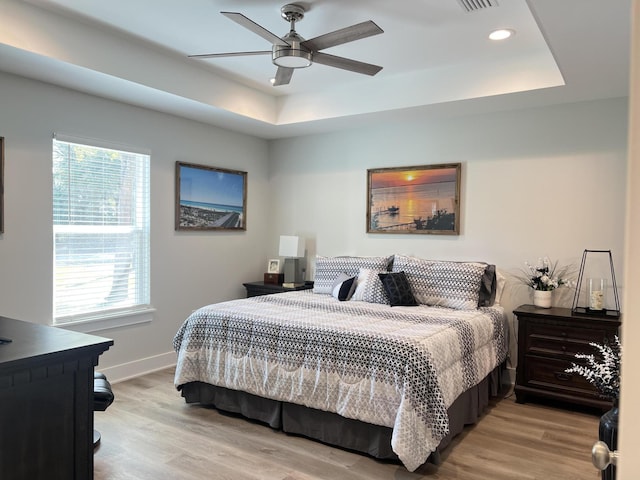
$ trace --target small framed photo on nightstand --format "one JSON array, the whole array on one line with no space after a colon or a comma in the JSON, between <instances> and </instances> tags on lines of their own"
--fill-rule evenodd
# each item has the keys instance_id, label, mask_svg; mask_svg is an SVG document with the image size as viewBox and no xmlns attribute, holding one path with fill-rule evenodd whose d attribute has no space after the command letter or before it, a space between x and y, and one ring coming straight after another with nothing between
<instances>
[{"instance_id":1,"label":"small framed photo on nightstand","mask_svg":"<svg viewBox=\"0 0 640 480\"><path fill-rule=\"evenodd\" d=\"M268 263L267 273L280 273L280 260L278 259L270 259Z\"/></svg>"}]
</instances>

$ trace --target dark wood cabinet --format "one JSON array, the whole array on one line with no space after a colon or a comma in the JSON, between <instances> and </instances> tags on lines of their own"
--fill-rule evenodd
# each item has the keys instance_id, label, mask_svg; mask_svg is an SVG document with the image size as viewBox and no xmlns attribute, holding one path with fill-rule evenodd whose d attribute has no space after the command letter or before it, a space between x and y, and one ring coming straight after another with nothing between
<instances>
[{"instance_id":1,"label":"dark wood cabinet","mask_svg":"<svg viewBox=\"0 0 640 480\"><path fill-rule=\"evenodd\" d=\"M313 281L308 281L301 285L293 287L285 287L281 285L265 283L262 280L257 282L252 282L244 283L247 293L247 297L251 297L276 293L281 293L289 291L313 289Z\"/></svg>"},{"instance_id":2,"label":"dark wood cabinet","mask_svg":"<svg viewBox=\"0 0 640 480\"><path fill-rule=\"evenodd\" d=\"M99 356L113 344L112 340L42 325L0 317L0 336L13 341L0 344L0 477L13 480L87 480L93 478L93 372Z\"/></svg>"},{"instance_id":3,"label":"dark wood cabinet","mask_svg":"<svg viewBox=\"0 0 640 480\"><path fill-rule=\"evenodd\" d=\"M548 309L536 307L532 305L522 305L513 311L517 318L518 330L518 360L515 390L517 403L525 403L530 396L544 397L607 410L611 407L611 402L602 398L596 388L578 374L564 372L576 361L575 354L580 353L590 354L596 352L591 342L602 344L605 340L612 339L618 332L621 323L620 319L601 318L589 315L573 315L571 309L554 307Z\"/></svg>"}]
</instances>

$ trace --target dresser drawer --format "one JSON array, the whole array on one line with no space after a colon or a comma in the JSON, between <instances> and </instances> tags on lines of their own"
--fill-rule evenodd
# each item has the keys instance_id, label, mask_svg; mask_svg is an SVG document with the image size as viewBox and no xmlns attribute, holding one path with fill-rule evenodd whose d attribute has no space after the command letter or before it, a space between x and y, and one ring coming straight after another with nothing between
<instances>
[{"instance_id":1,"label":"dresser drawer","mask_svg":"<svg viewBox=\"0 0 640 480\"><path fill-rule=\"evenodd\" d=\"M561 389L577 394L581 393L591 396L598 396L597 390L582 376L576 373L566 373L565 370L571 366L571 361L552 358L533 356L527 356L525 372L524 384L529 386L542 387L549 389Z\"/></svg>"},{"instance_id":2,"label":"dresser drawer","mask_svg":"<svg viewBox=\"0 0 640 480\"><path fill-rule=\"evenodd\" d=\"M540 337L560 340L566 339L570 339L574 341L582 341L587 344L590 342L596 342L601 343L607 336L607 330L603 328L582 328L569 325L545 323L527 322L526 334Z\"/></svg>"},{"instance_id":3,"label":"dresser drawer","mask_svg":"<svg viewBox=\"0 0 640 480\"><path fill-rule=\"evenodd\" d=\"M545 353L555 355L568 355L572 357L577 353L592 353L594 348L588 344L593 342L602 343L604 339L610 336L605 329L579 328L563 325L557 325L531 322L527 324L525 335L525 353Z\"/></svg>"}]
</instances>

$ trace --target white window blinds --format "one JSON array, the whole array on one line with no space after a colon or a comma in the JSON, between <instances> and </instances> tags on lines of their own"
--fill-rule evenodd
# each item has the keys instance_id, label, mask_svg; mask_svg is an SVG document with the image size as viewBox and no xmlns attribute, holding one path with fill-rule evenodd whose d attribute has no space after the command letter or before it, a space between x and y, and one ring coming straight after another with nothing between
<instances>
[{"instance_id":1,"label":"white window blinds","mask_svg":"<svg viewBox=\"0 0 640 480\"><path fill-rule=\"evenodd\" d=\"M149 307L150 296L149 259L150 255L149 224L149 181L150 155L89 145L82 142L63 141L59 135L53 142L53 210L54 266L53 311L54 325L121 314Z\"/></svg>"}]
</instances>

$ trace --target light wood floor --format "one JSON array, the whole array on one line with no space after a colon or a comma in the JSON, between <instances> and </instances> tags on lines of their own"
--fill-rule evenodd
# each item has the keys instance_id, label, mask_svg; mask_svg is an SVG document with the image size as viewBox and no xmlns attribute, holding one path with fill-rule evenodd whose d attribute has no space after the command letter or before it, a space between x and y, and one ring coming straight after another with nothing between
<instances>
[{"instance_id":1,"label":"light wood floor","mask_svg":"<svg viewBox=\"0 0 640 480\"><path fill-rule=\"evenodd\" d=\"M590 448L597 439L598 415L571 411L533 403L517 405L512 397L494 401L477 425L467 428L446 451L441 466L425 465L412 474L399 464L376 461L370 457L334 448L300 437L290 436L253 422L219 413L212 409L186 404L173 385L173 368L113 385L116 400L107 411L95 413L95 425L102 435L102 441L94 456L96 480L267 479L290 480L334 479L381 480L429 479L500 480L560 480L597 479L601 476L590 463Z\"/></svg>"}]
</instances>

